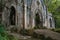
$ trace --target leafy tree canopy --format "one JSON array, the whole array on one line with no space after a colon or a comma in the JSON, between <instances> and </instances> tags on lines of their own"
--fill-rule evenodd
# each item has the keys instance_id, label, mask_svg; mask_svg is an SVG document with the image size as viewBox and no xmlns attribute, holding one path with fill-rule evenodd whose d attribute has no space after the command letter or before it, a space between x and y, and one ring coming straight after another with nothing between
<instances>
[{"instance_id":1,"label":"leafy tree canopy","mask_svg":"<svg viewBox=\"0 0 60 40\"><path fill-rule=\"evenodd\" d=\"M52 13L54 18L55 18L55 22L57 27L60 27L60 0L44 0L44 2L46 6L48 11Z\"/></svg>"}]
</instances>

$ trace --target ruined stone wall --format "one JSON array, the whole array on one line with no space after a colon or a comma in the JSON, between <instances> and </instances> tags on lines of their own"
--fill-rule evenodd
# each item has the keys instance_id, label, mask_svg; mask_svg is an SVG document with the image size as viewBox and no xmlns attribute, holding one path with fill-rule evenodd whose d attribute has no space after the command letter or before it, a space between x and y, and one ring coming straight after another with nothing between
<instances>
[{"instance_id":1,"label":"ruined stone wall","mask_svg":"<svg viewBox=\"0 0 60 40\"><path fill-rule=\"evenodd\" d=\"M48 22L46 16L47 16L46 12L47 12L45 5L42 5L45 3L42 4L41 0L32 0L31 3L30 7L28 3L27 5L28 1L26 0L24 0L24 5L22 0L5 0L6 3L5 4L4 11L3 9L2 16L2 23L6 26L11 26L9 16L10 18L11 7L14 7L15 11L15 18L16 22L15 20L15 25L13 25L20 29L24 27L25 29L34 28L36 24L35 23L35 16L37 12L38 12L41 22L41 24L40 25L48 27L47 23L48 25ZM28 9L30 9L30 12L28 12ZM24 7L24 8L23 9L23 7ZM30 16L30 17L29 18L29 16Z\"/></svg>"},{"instance_id":2,"label":"ruined stone wall","mask_svg":"<svg viewBox=\"0 0 60 40\"><path fill-rule=\"evenodd\" d=\"M13 1L9 0L4 1L6 2L4 9L2 13L2 23L5 24L9 24L10 26L9 22L9 18L11 9L9 9L13 6L14 7L16 12L15 11L16 15L16 22L15 22L17 27L18 26L22 23L19 23L22 21L20 21L22 17L22 9L20 4L22 4L18 1L16 2L15 0L11 0ZM21 17L21 18L20 19L20 17Z\"/></svg>"},{"instance_id":3,"label":"ruined stone wall","mask_svg":"<svg viewBox=\"0 0 60 40\"><path fill-rule=\"evenodd\" d=\"M32 4L31 9L33 15L32 16L32 26L34 29L35 23L35 15L38 11L40 16L42 19L41 15L42 17L42 6L40 1L38 0L39 3L39 5L37 4L37 0L33 0Z\"/></svg>"}]
</instances>

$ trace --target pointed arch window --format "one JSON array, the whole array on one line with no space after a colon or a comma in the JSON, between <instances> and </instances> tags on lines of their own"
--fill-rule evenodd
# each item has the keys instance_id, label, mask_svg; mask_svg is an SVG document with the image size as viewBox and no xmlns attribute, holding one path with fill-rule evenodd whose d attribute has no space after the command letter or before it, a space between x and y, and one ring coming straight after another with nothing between
<instances>
[{"instance_id":1,"label":"pointed arch window","mask_svg":"<svg viewBox=\"0 0 60 40\"><path fill-rule=\"evenodd\" d=\"M15 25L15 24L16 18L15 20L16 16L15 12L16 12L14 7L12 5L10 13L10 23L11 25Z\"/></svg>"}]
</instances>

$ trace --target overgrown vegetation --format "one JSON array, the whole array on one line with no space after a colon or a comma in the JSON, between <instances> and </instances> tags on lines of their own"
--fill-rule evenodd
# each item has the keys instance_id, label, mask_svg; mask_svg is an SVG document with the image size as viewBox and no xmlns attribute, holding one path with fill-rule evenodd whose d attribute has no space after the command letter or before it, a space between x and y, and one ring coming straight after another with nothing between
<instances>
[{"instance_id":1,"label":"overgrown vegetation","mask_svg":"<svg viewBox=\"0 0 60 40\"><path fill-rule=\"evenodd\" d=\"M4 27L4 25L0 24L0 40L18 40L18 39L11 35L9 35L6 31Z\"/></svg>"},{"instance_id":2,"label":"overgrown vegetation","mask_svg":"<svg viewBox=\"0 0 60 40\"><path fill-rule=\"evenodd\" d=\"M60 33L60 28L55 28L57 29L52 29L52 31Z\"/></svg>"},{"instance_id":3,"label":"overgrown vegetation","mask_svg":"<svg viewBox=\"0 0 60 40\"><path fill-rule=\"evenodd\" d=\"M22 29L21 31L20 29L20 34L25 35L27 35L32 36L34 31L34 29Z\"/></svg>"},{"instance_id":4,"label":"overgrown vegetation","mask_svg":"<svg viewBox=\"0 0 60 40\"><path fill-rule=\"evenodd\" d=\"M48 11L52 13L55 20L55 22L56 28L60 28L60 0L44 0L44 2L46 6Z\"/></svg>"}]
</instances>

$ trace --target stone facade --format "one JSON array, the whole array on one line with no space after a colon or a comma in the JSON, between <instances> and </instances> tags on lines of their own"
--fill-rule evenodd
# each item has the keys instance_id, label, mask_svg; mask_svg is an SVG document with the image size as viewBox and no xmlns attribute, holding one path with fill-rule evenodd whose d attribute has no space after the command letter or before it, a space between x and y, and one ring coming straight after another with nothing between
<instances>
[{"instance_id":1,"label":"stone facade","mask_svg":"<svg viewBox=\"0 0 60 40\"><path fill-rule=\"evenodd\" d=\"M26 29L34 28L35 26L38 26L38 27L47 27L47 28L50 28L50 26L47 26L51 24L51 22L49 22L49 20L48 20L50 17L48 14L46 9L46 6L44 4L43 0L5 0L6 3L3 12L2 12L2 22L5 25L9 27L9 26L16 26L17 28L22 29L25 28ZM54 26L51 27L51 28L55 28L54 21L53 21L53 18L51 17L52 19L51 20L53 21L53 24L52 25L54 25ZM48 24L48 23L50 23ZM38 18L38 19L37 18ZM37 20L36 20L37 19Z\"/></svg>"}]
</instances>

